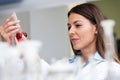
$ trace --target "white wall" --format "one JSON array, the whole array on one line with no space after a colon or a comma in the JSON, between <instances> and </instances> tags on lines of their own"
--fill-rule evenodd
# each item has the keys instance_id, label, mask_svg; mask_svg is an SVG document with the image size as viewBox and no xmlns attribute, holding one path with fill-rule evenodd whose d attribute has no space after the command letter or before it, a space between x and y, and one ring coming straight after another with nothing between
<instances>
[{"instance_id":1,"label":"white wall","mask_svg":"<svg viewBox=\"0 0 120 80\"><path fill-rule=\"evenodd\" d=\"M48 8L43 10L31 11L30 18L31 16L31 23L30 21L31 25L30 31L31 33L31 39L35 39L39 40L43 42L43 47L40 53L40 54L45 60L49 61L54 57L59 59L64 57L66 56L67 58L70 54L70 50L68 37L67 28L67 7L65 6L61 6L63 7Z\"/></svg>"}]
</instances>

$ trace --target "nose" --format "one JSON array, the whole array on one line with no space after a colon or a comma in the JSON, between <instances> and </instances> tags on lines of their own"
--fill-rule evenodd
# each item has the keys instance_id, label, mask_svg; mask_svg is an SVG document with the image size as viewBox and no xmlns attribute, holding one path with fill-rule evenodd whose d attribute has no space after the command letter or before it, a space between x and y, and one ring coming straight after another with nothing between
<instances>
[{"instance_id":1,"label":"nose","mask_svg":"<svg viewBox=\"0 0 120 80\"><path fill-rule=\"evenodd\" d=\"M75 34L75 29L76 31L75 27L72 26L69 30L69 35Z\"/></svg>"}]
</instances>

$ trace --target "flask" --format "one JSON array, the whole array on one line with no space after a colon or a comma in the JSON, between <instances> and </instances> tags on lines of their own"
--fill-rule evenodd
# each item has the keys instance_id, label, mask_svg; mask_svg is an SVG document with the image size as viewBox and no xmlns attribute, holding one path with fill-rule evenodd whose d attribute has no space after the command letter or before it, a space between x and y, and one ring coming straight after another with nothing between
<instances>
[{"instance_id":1,"label":"flask","mask_svg":"<svg viewBox=\"0 0 120 80\"><path fill-rule=\"evenodd\" d=\"M17 24L18 28L19 26L19 31L15 33L15 37L16 37L18 41L21 41L23 37L23 34L26 38L27 37L27 33L21 29L21 28L20 24ZM14 21L18 20L17 17L16 13L14 11L13 13L12 16L13 14L13 19Z\"/></svg>"}]
</instances>

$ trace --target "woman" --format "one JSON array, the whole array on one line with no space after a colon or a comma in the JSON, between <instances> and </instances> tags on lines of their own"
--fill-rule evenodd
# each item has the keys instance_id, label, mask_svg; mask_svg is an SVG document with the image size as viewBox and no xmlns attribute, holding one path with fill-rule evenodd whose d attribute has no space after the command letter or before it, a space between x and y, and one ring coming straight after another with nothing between
<instances>
[{"instance_id":1,"label":"woman","mask_svg":"<svg viewBox=\"0 0 120 80\"><path fill-rule=\"evenodd\" d=\"M101 21L104 20L104 17L99 9L94 4L88 3L83 3L85 4L78 5L72 8L68 13L68 31L70 39L75 56L69 60L71 64L72 63L75 63L80 60L81 60L81 69L87 70L88 66L93 62L95 63L94 68L96 69L92 70L97 74L94 74L94 79L92 78L91 80L104 80L108 77L105 76L109 75L107 73L108 69L107 62L105 58L105 48L104 37L104 33L103 29L100 24ZM120 62L117 56L115 54L114 56L114 60L118 63L120 63ZM113 62L112 64L111 67L113 65L117 65ZM117 71L113 71L113 73L115 72ZM92 56L92 61L91 59ZM118 65L119 67L119 64L117 64ZM86 74L88 73L83 73ZM119 68L118 70L120 70ZM85 70L84 72L86 72Z\"/></svg>"},{"instance_id":2,"label":"woman","mask_svg":"<svg viewBox=\"0 0 120 80\"><path fill-rule=\"evenodd\" d=\"M92 57L92 62L95 62L95 65L98 67L93 67L96 69L94 70L96 73L96 79L91 79L94 80L102 80L106 79L107 73L107 69L105 57L105 48L104 37L104 33L103 29L100 25L100 23L103 19L104 21L104 17L101 12L94 4L88 3L83 3L85 4L81 4L74 7L68 12L68 31L69 35L73 50L75 54L76 55L69 60L69 61L72 65L73 64L79 61L81 62L81 69L83 69L83 71L88 70L89 65L91 62L91 55ZM115 61L118 63L119 63L119 61L117 57L114 57ZM0 34L5 38L6 42L10 35L7 39L4 35ZM14 29L14 32L18 31L17 30L17 26L15 31ZM16 23L17 25L17 22ZM4 25L3 26L4 28ZM101 68L103 69L100 69Z\"/></svg>"},{"instance_id":3,"label":"woman","mask_svg":"<svg viewBox=\"0 0 120 80\"><path fill-rule=\"evenodd\" d=\"M104 17L99 9L94 5L90 3L84 3L86 4L78 5L76 6L71 9L68 13L68 29L70 40L72 44L73 49L75 54L76 55L80 54L82 57L82 61L85 62L86 62L89 56L89 55L94 54L97 50L97 53L102 57L100 58L105 58L105 48L104 37L104 33L103 29L100 24L101 21L104 20ZM115 59L118 63L120 61L115 57Z\"/></svg>"},{"instance_id":4,"label":"woman","mask_svg":"<svg viewBox=\"0 0 120 80\"><path fill-rule=\"evenodd\" d=\"M105 58L105 48L104 37L104 33L103 29L100 24L101 21L104 20L104 17L101 12L97 7L97 6L94 5L90 3L86 3L84 4L78 5L72 8L68 13L68 30L70 38L75 55L79 54L79 51L83 59L83 63L84 62L88 59L88 56L96 52L97 51L99 55L103 58ZM119 61L117 57L115 57L115 61L119 63Z\"/></svg>"}]
</instances>

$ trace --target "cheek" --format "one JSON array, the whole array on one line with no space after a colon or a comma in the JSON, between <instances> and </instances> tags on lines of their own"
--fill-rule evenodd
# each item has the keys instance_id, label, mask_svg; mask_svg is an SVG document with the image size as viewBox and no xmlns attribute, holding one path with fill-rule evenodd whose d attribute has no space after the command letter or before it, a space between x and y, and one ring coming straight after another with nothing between
<instances>
[{"instance_id":1,"label":"cheek","mask_svg":"<svg viewBox=\"0 0 120 80\"><path fill-rule=\"evenodd\" d=\"M95 37L94 31L88 31L86 32L85 32L83 36L86 42L88 41L88 42L94 39Z\"/></svg>"},{"instance_id":2,"label":"cheek","mask_svg":"<svg viewBox=\"0 0 120 80\"><path fill-rule=\"evenodd\" d=\"M90 46L93 42L94 44L95 39L95 35L92 33L88 32L88 34L87 32L85 36L84 34L83 41L83 48L86 47Z\"/></svg>"},{"instance_id":3,"label":"cheek","mask_svg":"<svg viewBox=\"0 0 120 80\"><path fill-rule=\"evenodd\" d=\"M93 32L85 31L86 32L81 32L81 34L79 34L80 40L79 39L79 44L76 46L79 47L81 49L85 47L89 44L95 39L95 34L94 36Z\"/></svg>"},{"instance_id":4,"label":"cheek","mask_svg":"<svg viewBox=\"0 0 120 80\"><path fill-rule=\"evenodd\" d=\"M87 27L83 29L84 35L83 35L86 40L92 40L95 36L95 30L93 26L88 26L90 27Z\"/></svg>"},{"instance_id":5,"label":"cheek","mask_svg":"<svg viewBox=\"0 0 120 80\"><path fill-rule=\"evenodd\" d=\"M78 38L79 36L79 41L77 41L77 43L73 45L74 49L79 50L84 48L90 44L95 38L94 32L92 28L87 28L89 27L85 28L86 27L82 28L76 31L77 33Z\"/></svg>"}]
</instances>

